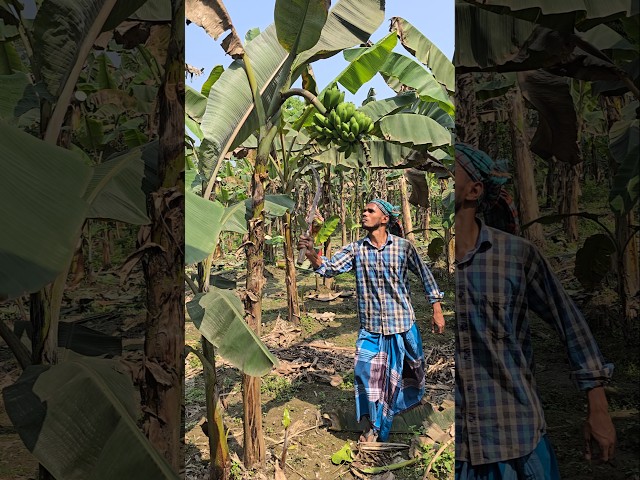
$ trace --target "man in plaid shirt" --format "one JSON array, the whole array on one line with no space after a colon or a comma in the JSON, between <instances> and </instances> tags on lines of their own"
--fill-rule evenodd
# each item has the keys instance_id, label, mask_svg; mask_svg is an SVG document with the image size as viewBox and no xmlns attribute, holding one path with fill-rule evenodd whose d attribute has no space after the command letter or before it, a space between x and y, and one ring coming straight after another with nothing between
<instances>
[{"instance_id":1,"label":"man in plaid shirt","mask_svg":"<svg viewBox=\"0 0 640 480\"><path fill-rule=\"evenodd\" d=\"M528 313L529 309L555 327L567 351L572 377L579 388L587 392L588 412L584 430L586 457L591 458L590 442L594 438L600 446L605 462L613 456L616 437L603 387L612 374L613 365L605 362L584 318L551 270L550 266L535 247L525 239L489 227L477 217L477 213L487 213L501 196L502 187L507 178L485 153L463 144L457 144L455 177L456 271L456 480L476 480L559 479L559 473L555 455L547 437L544 415L536 384Z\"/></svg>"},{"instance_id":2,"label":"man in plaid shirt","mask_svg":"<svg viewBox=\"0 0 640 480\"><path fill-rule=\"evenodd\" d=\"M356 415L359 422L364 417L369 418L370 428L361 435L360 441L387 441L394 415L420 403L425 388L424 359L421 338L415 322L415 315L410 299L409 270L421 279L426 295L433 307L432 332L444 333L444 322L440 302L443 297L431 273L420 258L414 246L408 240L387 231L397 225L399 210L384 200L376 199L365 205L362 218L362 226L368 233L365 238L347 245L330 259L320 256L314 251L312 238L305 236L301 237L297 248L305 248L307 256L316 273L326 277L331 277L351 270L355 270L360 329L356 345L354 381L356 401Z\"/></svg>"}]
</instances>

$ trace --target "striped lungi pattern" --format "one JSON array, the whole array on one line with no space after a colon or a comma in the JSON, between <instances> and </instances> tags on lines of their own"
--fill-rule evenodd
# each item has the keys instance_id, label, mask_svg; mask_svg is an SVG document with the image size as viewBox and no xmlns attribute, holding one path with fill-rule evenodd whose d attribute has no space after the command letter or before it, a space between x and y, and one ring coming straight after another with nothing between
<instances>
[{"instance_id":1,"label":"striped lungi pattern","mask_svg":"<svg viewBox=\"0 0 640 480\"><path fill-rule=\"evenodd\" d=\"M408 331L402 333L387 335L360 330L356 345L354 381L356 402L356 414L358 421L368 415L381 441L386 441L395 415L419 403L424 394L425 386L424 358L421 338L415 322Z\"/></svg>"}]
</instances>

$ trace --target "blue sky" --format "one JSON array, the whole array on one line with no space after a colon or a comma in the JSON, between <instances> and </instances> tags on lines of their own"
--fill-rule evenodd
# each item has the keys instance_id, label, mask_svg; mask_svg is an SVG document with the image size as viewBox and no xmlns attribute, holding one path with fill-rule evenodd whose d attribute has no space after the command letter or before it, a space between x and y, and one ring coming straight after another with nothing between
<instances>
[{"instance_id":1,"label":"blue sky","mask_svg":"<svg viewBox=\"0 0 640 480\"><path fill-rule=\"evenodd\" d=\"M406 19L434 43L451 59L454 51L454 0L433 0L425 2L418 2L414 0L386 0L385 20L370 39L375 42L389 33L390 17L398 16ZM204 68L204 74L191 80L187 77L187 85L199 90L212 68L217 65L223 65L226 69L233 60L225 54L220 44L226 33L216 41L205 33L203 29L194 24L186 25L186 62L195 67ZM273 11L276 0L227 0L223 2L242 40L250 28L258 27L262 31L273 22ZM348 64L339 53L332 58L320 60L312 65L318 86L321 90L340 73ZM346 99L360 105L366 97L369 88L375 88L378 100L395 95L378 74L353 95L346 91ZM399 42L396 51L409 55Z\"/></svg>"}]
</instances>

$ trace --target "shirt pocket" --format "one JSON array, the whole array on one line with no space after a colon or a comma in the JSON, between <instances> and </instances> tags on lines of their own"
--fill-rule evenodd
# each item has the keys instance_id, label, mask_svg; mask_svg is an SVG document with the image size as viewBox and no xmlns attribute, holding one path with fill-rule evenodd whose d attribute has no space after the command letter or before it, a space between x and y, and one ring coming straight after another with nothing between
<instances>
[{"instance_id":1,"label":"shirt pocket","mask_svg":"<svg viewBox=\"0 0 640 480\"><path fill-rule=\"evenodd\" d=\"M481 308L483 309L486 331L494 340L505 340L514 335L513 320L513 313L515 300L513 296L509 295L491 293L481 295Z\"/></svg>"}]
</instances>

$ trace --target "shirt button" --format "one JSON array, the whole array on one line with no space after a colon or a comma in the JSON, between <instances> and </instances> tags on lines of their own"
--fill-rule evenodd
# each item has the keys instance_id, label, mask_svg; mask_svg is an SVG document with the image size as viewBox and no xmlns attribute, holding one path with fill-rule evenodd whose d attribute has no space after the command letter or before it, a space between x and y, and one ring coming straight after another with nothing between
<instances>
[{"instance_id":1,"label":"shirt button","mask_svg":"<svg viewBox=\"0 0 640 480\"><path fill-rule=\"evenodd\" d=\"M464 297L464 293L462 292L461 292L457 294L457 297L461 299Z\"/></svg>"}]
</instances>

